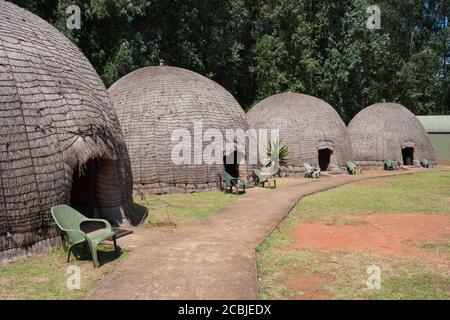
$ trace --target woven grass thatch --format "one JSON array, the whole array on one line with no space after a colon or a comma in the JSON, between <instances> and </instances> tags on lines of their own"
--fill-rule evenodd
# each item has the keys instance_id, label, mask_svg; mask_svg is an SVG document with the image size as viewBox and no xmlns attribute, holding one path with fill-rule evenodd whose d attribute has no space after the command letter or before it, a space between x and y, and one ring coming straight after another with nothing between
<instances>
[{"instance_id":1,"label":"woven grass thatch","mask_svg":"<svg viewBox=\"0 0 450 320\"><path fill-rule=\"evenodd\" d=\"M334 109L330 105L318 98L298 93L288 92L271 96L256 104L248 113L249 124L252 129L279 129L281 142L289 147L289 156L288 167L281 170L281 175L299 175L304 173L303 163L307 162L315 166L319 165L324 170L340 171L351 157L351 149L348 138L345 124Z\"/></svg>"},{"instance_id":2,"label":"woven grass thatch","mask_svg":"<svg viewBox=\"0 0 450 320\"><path fill-rule=\"evenodd\" d=\"M154 194L169 193L182 193L218 189L219 172L224 169L224 164L174 164L171 157L172 150L175 144L171 140L173 130L184 128L188 130L193 138L193 121L202 121L203 132L210 128L218 129L225 135L225 129L247 129L248 125L245 114L233 96L221 86L213 81L196 73L185 69L161 65L139 69L127 75L113 84L109 90L110 96L119 118L130 154L135 190ZM247 166L241 164L236 171L241 177L245 177L249 170ZM204 141L203 148L211 142ZM194 152L194 157L198 158L200 154Z\"/></svg>"},{"instance_id":3,"label":"woven grass thatch","mask_svg":"<svg viewBox=\"0 0 450 320\"><path fill-rule=\"evenodd\" d=\"M395 103L377 103L366 108L359 112L349 124L348 130L356 162L363 167L382 167L384 160L389 159L403 164L406 157L410 158L410 161L419 161L424 157L435 163L435 157L433 147L422 125L412 112L400 105Z\"/></svg>"},{"instance_id":4,"label":"woven grass thatch","mask_svg":"<svg viewBox=\"0 0 450 320\"><path fill-rule=\"evenodd\" d=\"M131 172L126 149L118 122L104 86L89 62L75 46L54 28L35 15L8 2L0 1L0 240L0 261L37 251L56 242L57 232L51 217L50 208L54 205L73 201L72 182L83 176L82 171L95 170L90 177L95 193L95 213L118 223L124 210L131 217ZM92 195L86 192L81 198Z\"/></svg>"}]
</instances>

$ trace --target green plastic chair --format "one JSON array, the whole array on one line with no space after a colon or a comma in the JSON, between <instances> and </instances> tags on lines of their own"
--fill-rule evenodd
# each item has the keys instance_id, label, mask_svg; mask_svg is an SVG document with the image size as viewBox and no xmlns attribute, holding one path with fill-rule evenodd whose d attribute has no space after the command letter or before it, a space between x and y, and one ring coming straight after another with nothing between
<instances>
[{"instance_id":1,"label":"green plastic chair","mask_svg":"<svg viewBox=\"0 0 450 320\"><path fill-rule=\"evenodd\" d=\"M384 170L393 171L394 169L394 162L391 160L384 160Z\"/></svg>"},{"instance_id":2,"label":"green plastic chair","mask_svg":"<svg viewBox=\"0 0 450 320\"><path fill-rule=\"evenodd\" d=\"M310 164L305 162L304 165L305 173L305 177L308 178L319 178L320 176L320 170L311 166Z\"/></svg>"},{"instance_id":3,"label":"green plastic chair","mask_svg":"<svg viewBox=\"0 0 450 320\"><path fill-rule=\"evenodd\" d=\"M347 170L349 174L354 175L356 174L357 168L356 164L351 161L350 161L346 162L346 164Z\"/></svg>"},{"instance_id":4,"label":"green plastic chair","mask_svg":"<svg viewBox=\"0 0 450 320\"><path fill-rule=\"evenodd\" d=\"M272 188L276 188L276 179L272 177L268 178L266 175L266 177L262 174L261 170L257 169L253 169L253 171L257 179L257 183L258 185L262 185L263 189L265 187L265 183L268 183L269 187Z\"/></svg>"},{"instance_id":5,"label":"green plastic chair","mask_svg":"<svg viewBox=\"0 0 450 320\"><path fill-rule=\"evenodd\" d=\"M225 193L226 193L228 189L231 193L234 186L236 190L236 194L239 194L239 190L243 190L244 193L246 185L245 182L238 178L234 178L228 173L224 170L221 172L221 176L226 185L225 189Z\"/></svg>"},{"instance_id":6,"label":"green plastic chair","mask_svg":"<svg viewBox=\"0 0 450 320\"><path fill-rule=\"evenodd\" d=\"M421 159L420 162L421 166L425 168L429 168L430 166L430 161L429 163L428 159Z\"/></svg>"},{"instance_id":7,"label":"green plastic chair","mask_svg":"<svg viewBox=\"0 0 450 320\"><path fill-rule=\"evenodd\" d=\"M97 255L97 245L106 240L112 238L114 243L115 253L117 256L118 250L116 240L116 235L108 221L101 219L89 219L71 207L66 205L59 205L51 208L51 213L54 220L60 229L67 234L69 243L67 262L69 262L72 250L76 245L83 244L88 244L92 257L94 268L99 266ZM99 228L100 224L103 226Z\"/></svg>"}]
</instances>

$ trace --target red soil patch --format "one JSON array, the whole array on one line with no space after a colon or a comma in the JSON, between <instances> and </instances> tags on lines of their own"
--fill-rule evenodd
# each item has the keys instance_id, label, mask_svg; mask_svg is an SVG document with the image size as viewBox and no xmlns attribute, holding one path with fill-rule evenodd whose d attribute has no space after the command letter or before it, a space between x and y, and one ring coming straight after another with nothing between
<instances>
[{"instance_id":1,"label":"red soil patch","mask_svg":"<svg viewBox=\"0 0 450 320\"><path fill-rule=\"evenodd\" d=\"M293 235L295 240L293 247L298 248L313 248L337 250L358 250L369 251L377 254L384 255L427 256L433 254L428 250L421 247L423 243L437 241L444 236L450 234L450 216L446 215L428 214L386 214L384 215L374 215L351 217L348 221L362 221L366 223L362 224L327 225L322 222L302 223L294 227Z\"/></svg>"},{"instance_id":2,"label":"red soil patch","mask_svg":"<svg viewBox=\"0 0 450 320\"><path fill-rule=\"evenodd\" d=\"M323 284L331 282L329 278L316 274L312 275L306 274L302 272L296 270L288 269L285 273L285 278L283 282L290 288L295 290L296 294L289 299L296 300L319 300L326 299L327 295L326 291L320 288Z\"/></svg>"}]
</instances>

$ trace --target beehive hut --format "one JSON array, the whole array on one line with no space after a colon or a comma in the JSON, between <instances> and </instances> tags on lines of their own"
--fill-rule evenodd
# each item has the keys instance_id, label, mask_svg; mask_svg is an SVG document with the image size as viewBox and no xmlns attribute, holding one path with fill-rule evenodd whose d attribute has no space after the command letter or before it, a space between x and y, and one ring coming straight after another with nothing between
<instances>
[{"instance_id":1,"label":"beehive hut","mask_svg":"<svg viewBox=\"0 0 450 320\"><path fill-rule=\"evenodd\" d=\"M281 175L300 175L304 173L303 165L305 161L314 166L320 166L322 171L340 171L345 167L345 163L351 158L351 150L345 124L335 110L326 102L318 98L303 94L291 92L287 92L268 97L257 104L247 113L250 127L256 129L278 129L281 143L289 147L288 168L281 168Z\"/></svg>"},{"instance_id":2,"label":"beehive hut","mask_svg":"<svg viewBox=\"0 0 450 320\"><path fill-rule=\"evenodd\" d=\"M232 176L246 178L249 168L243 164L246 152L239 152L237 148L218 156L221 160L207 164L202 157L202 153L211 142L207 139L202 142L202 138L208 129L217 129L225 138L226 130L247 129L248 125L244 111L231 94L217 83L197 73L184 69L163 65L143 68L130 73L119 80L108 90L121 124L130 155L135 191L155 194L192 192L219 189L219 174L225 168ZM187 159L182 163L173 160L172 151L179 142L172 139L175 130L186 130L190 137L183 142L192 147ZM200 139L200 150L193 144ZM231 160L223 162L224 157Z\"/></svg>"},{"instance_id":3,"label":"beehive hut","mask_svg":"<svg viewBox=\"0 0 450 320\"><path fill-rule=\"evenodd\" d=\"M432 145L423 126L413 113L400 104L383 102L372 105L359 112L350 123L348 127L349 136L352 144L353 152L356 163L366 168L375 167L382 167L384 160L390 159L404 165L414 165L423 157L435 163L435 157Z\"/></svg>"},{"instance_id":4,"label":"beehive hut","mask_svg":"<svg viewBox=\"0 0 450 320\"><path fill-rule=\"evenodd\" d=\"M38 250L56 242L59 237L51 216L50 207L63 203L70 204L88 216L98 216L119 223L124 212L131 219L131 173L128 156L117 118L110 103L106 89L90 64L77 47L46 22L33 14L8 2L0 1L0 262Z\"/></svg>"}]
</instances>

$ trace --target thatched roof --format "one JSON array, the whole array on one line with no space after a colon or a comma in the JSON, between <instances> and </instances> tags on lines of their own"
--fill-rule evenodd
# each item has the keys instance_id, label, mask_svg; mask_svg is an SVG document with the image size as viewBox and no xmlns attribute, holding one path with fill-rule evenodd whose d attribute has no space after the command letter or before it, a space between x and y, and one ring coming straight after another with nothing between
<instances>
[{"instance_id":1,"label":"thatched roof","mask_svg":"<svg viewBox=\"0 0 450 320\"><path fill-rule=\"evenodd\" d=\"M166 66L155 66L139 69L127 75L113 84L108 91L119 118L130 155L134 181L135 189L144 190L151 193L172 193L214 189L218 187L218 175L223 168L223 164L213 165L202 164L180 165L175 165L171 158L172 147L176 144L171 142L171 136L174 129L187 128L193 137L193 121L202 121L203 131L211 128L220 129L224 135L226 129L247 129L248 125L244 112L232 95L217 83L197 73L181 68Z\"/></svg>"},{"instance_id":2,"label":"thatched roof","mask_svg":"<svg viewBox=\"0 0 450 320\"><path fill-rule=\"evenodd\" d=\"M91 159L101 159L108 165L98 168L97 191L99 195L97 204L101 215L104 207L108 213L116 213L124 208L128 214L131 198L129 161L117 119L103 84L91 65L76 46L46 22L33 14L8 2L0 1L0 218L0 259L36 250L47 244L52 243L57 235L51 216L50 209L54 205L69 202L73 171Z\"/></svg>"},{"instance_id":3,"label":"thatched roof","mask_svg":"<svg viewBox=\"0 0 450 320\"><path fill-rule=\"evenodd\" d=\"M290 92L286 92L268 97L252 107L248 114L249 126L253 128L279 129L281 142L289 146L289 168L283 170L284 174L291 175L300 174L303 170L303 163L307 162L314 166L318 165L318 153L320 149L328 148L333 151L330 169L334 167L344 167L346 161L351 160L351 150L346 130L346 126L336 111L326 102L318 98L303 94Z\"/></svg>"},{"instance_id":4,"label":"thatched roof","mask_svg":"<svg viewBox=\"0 0 450 320\"><path fill-rule=\"evenodd\" d=\"M408 147L413 147L415 161L424 158L434 161L435 157L432 145L422 125L415 115L406 108L399 104L393 103L377 103L366 108L359 112L350 123L348 127L349 136L352 144L353 152L356 161L363 166L382 166L385 159L402 162L402 149Z\"/></svg>"}]
</instances>

